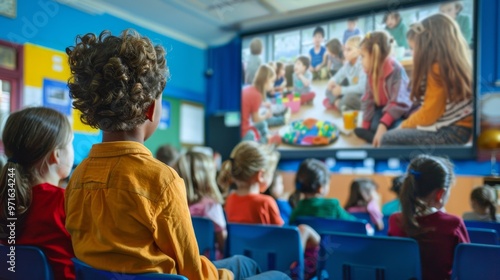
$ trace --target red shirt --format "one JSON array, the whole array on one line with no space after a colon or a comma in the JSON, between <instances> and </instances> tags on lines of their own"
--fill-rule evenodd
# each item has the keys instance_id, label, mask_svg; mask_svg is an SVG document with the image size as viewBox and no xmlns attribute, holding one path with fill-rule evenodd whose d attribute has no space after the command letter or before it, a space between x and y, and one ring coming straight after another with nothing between
<instances>
[{"instance_id":1,"label":"red shirt","mask_svg":"<svg viewBox=\"0 0 500 280\"><path fill-rule=\"evenodd\" d=\"M455 246L461 243L469 243L470 241L466 228L461 218L439 211L426 216L417 217L417 221L421 227L431 229L429 231L416 238L419 245L422 270L422 279L428 280L433 279L439 280L450 279L452 270ZM388 236L408 237L401 226L402 213L397 213L390 216L389 221L389 225Z\"/></svg>"},{"instance_id":2,"label":"red shirt","mask_svg":"<svg viewBox=\"0 0 500 280\"><path fill-rule=\"evenodd\" d=\"M55 279L75 279L74 267L71 260L75 256L73 251L70 234L66 231L65 224L66 215L64 209L64 194L65 190L47 183L43 183L32 187L32 201L22 229L15 240L15 245L30 245L38 247L44 252L52 268ZM4 241L0 241L4 244L9 245Z\"/></svg>"},{"instance_id":3,"label":"red shirt","mask_svg":"<svg viewBox=\"0 0 500 280\"><path fill-rule=\"evenodd\" d=\"M262 101L262 94L253 86L249 86L244 88L242 92L241 111L241 136L244 137L246 133L247 133L251 126L251 122L252 114L258 111L261 105Z\"/></svg>"},{"instance_id":4,"label":"red shirt","mask_svg":"<svg viewBox=\"0 0 500 280\"><path fill-rule=\"evenodd\" d=\"M284 223L281 217L276 201L270 196L259 194L252 194L241 196L234 193L227 196L225 208L228 222L233 223L261 224L278 225L283 225Z\"/></svg>"}]
</instances>

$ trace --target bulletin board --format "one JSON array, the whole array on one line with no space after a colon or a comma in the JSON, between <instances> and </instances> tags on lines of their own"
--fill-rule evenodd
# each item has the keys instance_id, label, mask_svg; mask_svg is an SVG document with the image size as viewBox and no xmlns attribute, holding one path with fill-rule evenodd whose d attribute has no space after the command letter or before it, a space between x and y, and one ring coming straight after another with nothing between
<instances>
[{"instance_id":1,"label":"bulletin board","mask_svg":"<svg viewBox=\"0 0 500 280\"><path fill-rule=\"evenodd\" d=\"M181 144L188 145L205 145L205 113L204 108L201 104L182 102L180 109L180 140Z\"/></svg>"}]
</instances>

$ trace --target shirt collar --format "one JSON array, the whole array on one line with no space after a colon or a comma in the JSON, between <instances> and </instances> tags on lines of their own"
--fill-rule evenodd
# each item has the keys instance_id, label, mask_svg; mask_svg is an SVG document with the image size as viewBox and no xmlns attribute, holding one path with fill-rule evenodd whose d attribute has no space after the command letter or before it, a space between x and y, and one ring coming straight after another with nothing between
<instances>
[{"instance_id":1,"label":"shirt collar","mask_svg":"<svg viewBox=\"0 0 500 280\"><path fill-rule=\"evenodd\" d=\"M106 142L102 143L94 144L89 154L89 157L115 157L130 154L142 154L152 156L152 152L142 144L138 142L132 141L117 141L113 142Z\"/></svg>"}]
</instances>

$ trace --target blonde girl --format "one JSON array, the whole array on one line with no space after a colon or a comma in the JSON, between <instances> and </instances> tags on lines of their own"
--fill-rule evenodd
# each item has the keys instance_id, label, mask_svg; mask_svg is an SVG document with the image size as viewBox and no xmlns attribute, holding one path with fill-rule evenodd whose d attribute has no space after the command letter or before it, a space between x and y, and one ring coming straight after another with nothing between
<instances>
[{"instance_id":1,"label":"blonde girl","mask_svg":"<svg viewBox=\"0 0 500 280\"><path fill-rule=\"evenodd\" d=\"M227 236L226 223L222 206L224 202L216 181L216 171L215 164L212 158L202 152L189 151L180 156L174 167L177 171L180 177L184 179L188 203L191 216L208 218L213 221L215 228L217 254L216 258L221 259L223 255L225 241Z\"/></svg>"},{"instance_id":2,"label":"blonde girl","mask_svg":"<svg viewBox=\"0 0 500 280\"><path fill-rule=\"evenodd\" d=\"M466 42L454 20L443 14L436 14L425 19L420 23L412 24L411 29L414 45L414 52L413 57L414 65L411 88L411 99L420 108L401 124L400 129L391 131L384 135L382 145L462 145L467 143L472 135L473 113L472 90L472 75L471 56Z\"/></svg>"},{"instance_id":3,"label":"blonde girl","mask_svg":"<svg viewBox=\"0 0 500 280\"><path fill-rule=\"evenodd\" d=\"M259 109L266 99L266 92L270 91L273 89L276 76L275 70L270 66L264 64L259 67L256 74L252 85L244 88L242 92L241 113L241 135L243 140L251 140L266 143L268 142L268 126L266 120L272 117L272 112L269 107L264 115L259 114Z\"/></svg>"},{"instance_id":4,"label":"blonde girl","mask_svg":"<svg viewBox=\"0 0 500 280\"><path fill-rule=\"evenodd\" d=\"M379 31L366 34L365 38L360 42L360 52L362 59L362 64L367 76L368 86L367 84L366 91L361 100L361 108L363 112L363 117L362 128L356 128L354 131L358 137L370 143L375 147L380 147L382 136L390 129L397 126L397 123L410 111L411 103L409 96L408 85L409 80L403 67L394 59L390 57L392 40L386 31Z\"/></svg>"},{"instance_id":5,"label":"blonde girl","mask_svg":"<svg viewBox=\"0 0 500 280\"><path fill-rule=\"evenodd\" d=\"M1 172L1 180L3 187L0 191L0 233L1 243L5 245L36 245L44 252L52 269L55 279L75 279L75 273L71 258L75 257L70 236L65 227L64 189L57 187L60 181L68 177L73 166L74 154L72 143L73 135L70 124L67 117L56 111L48 108L37 107L24 109L11 114L7 120L2 137L6 155L9 159ZM11 228L7 227L12 222L11 218L15 218L15 236L12 236Z\"/></svg>"},{"instance_id":6,"label":"blonde girl","mask_svg":"<svg viewBox=\"0 0 500 280\"><path fill-rule=\"evenodd\" d=\"M469 237L465 226L461 218L445 213L444 207L449 197L451 188L454 183L454 174L451 162L443 158L426 155L419 155L410 162L401 190L400 197L402 212L391 215L389 219L389 226L388 235L414 238L419 244L422 269L422 279L450 279L455 247L460 243L469 243Z\"/></svg>"},{"instance_id":7,"label":"blonde girl","mask_svg":"<svg viewBox=\"0 0 500 280\"><path fill-rule=\"evenodd\" d=\"M494 222L500 222L500 215L496 213L497 205L497 199L495 194L495 190L491 187L487 186L476 187L471 193L470 196L470 203L473 210L472 212L467 212L463 214L463 220L472 220Z\"/></svg>"}]
</instances>

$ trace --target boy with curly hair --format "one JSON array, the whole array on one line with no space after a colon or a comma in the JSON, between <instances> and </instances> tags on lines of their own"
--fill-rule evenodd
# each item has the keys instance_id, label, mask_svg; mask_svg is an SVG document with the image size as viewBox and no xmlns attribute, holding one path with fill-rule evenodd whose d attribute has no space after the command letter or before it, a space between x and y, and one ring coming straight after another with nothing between
<instances>
[{"instance_id":1,"label":"boy with curly hair","mask_svg":"<svg viewBox=\"0 0 500 280\"><path fill-rule=\"evenodd\" d=\"M74 171L66 191L66 227L71 235L76 257L94 268L123 273L159 273L180 274L192 279L230 279L244 277L257 273L259 269L256 263L244 257L235 257L212 264L205 256L200 256L188 208L184 183L173 169L153 157L150 151L143 144L154 132L160 119L162 94L168 73L164 49L160 46L154 46L147 37L143 37L133 31L127 30L117 37L104 30L99 36L90 33L76 38L76 45L66 48L72 75L68 83L74 107L82 112L81 118L82 122L103 131L102 143L93 145L89 155ZM246 276L237 268L248 269ZM233 270L218 269L225 267Z\"/></svg>"}]
</instances>

